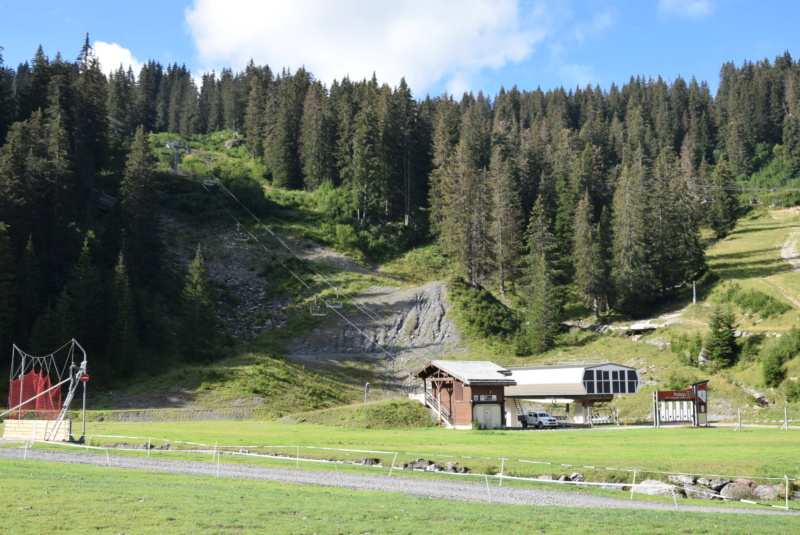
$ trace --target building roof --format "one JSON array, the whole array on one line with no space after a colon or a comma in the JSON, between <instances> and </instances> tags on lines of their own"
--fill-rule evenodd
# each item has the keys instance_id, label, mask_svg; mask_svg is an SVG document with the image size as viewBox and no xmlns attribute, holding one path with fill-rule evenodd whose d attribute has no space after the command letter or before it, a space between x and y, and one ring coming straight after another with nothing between
<instances>
[{"instance_id":1,"label":"building roof","mask_svg":"<svg viewBox=\"0 0 800 535\"><path fill-rule=\"evenodd\" d=\"M610 397L610 394L591 393L587 392L584 385L584 371L589 370L631 370L636 371L634 368L609 362L603 363L590 363L563 365L516 367L508 368L511 377L516 381L516 385L505 389L505 395L509 397L562 397L567 398ZM638 370L636 376L638 382Z\"/></svg>"},{"instance_id":2,"label":"building roof","mask_svg":"<svg viewBox=\"0 0 800 535\"><path fill-rule=\"evenodd\" d=\"M493 385L512 386L516 384L515 380L510 377L509 371L490 361L460 361L434 360L418 371L414 373L414 376L424 379L432 376L438 370L468 385Z\"/></svg>"}]
</instances>

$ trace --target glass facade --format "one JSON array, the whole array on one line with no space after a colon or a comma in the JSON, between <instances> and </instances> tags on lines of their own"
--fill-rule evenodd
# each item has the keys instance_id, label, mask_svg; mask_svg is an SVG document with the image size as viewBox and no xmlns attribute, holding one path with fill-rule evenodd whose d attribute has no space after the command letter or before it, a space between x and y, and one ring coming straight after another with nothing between
<instances>
[{"instance_id":1,"label":"glass facade","mask_svg":"<svg viewBox=\"0 0 800 535\"><path fill-rule=\"evenodd\" d=\"M588 394L615 394L636 393L638 386L637 373L633 370L599 370L585 370L583 378L583 382L585 389Z\"/></svg>"}]
</instances>

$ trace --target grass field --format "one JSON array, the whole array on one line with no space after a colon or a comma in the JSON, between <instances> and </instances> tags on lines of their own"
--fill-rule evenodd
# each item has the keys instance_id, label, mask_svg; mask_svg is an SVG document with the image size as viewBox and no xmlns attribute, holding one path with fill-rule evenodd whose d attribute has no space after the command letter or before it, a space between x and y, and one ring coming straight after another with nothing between
<instances>
[{"instance_id":1,"label":"grass field","mask_svg":"<svg viewBox=\"0 0 800 535\"><path fill-rule=\"evenodd\" d=\"M398 457L397 463L421 456L464 456L473 458L460 461L477 473L499 471L501 459L524 460L612 468L743 476L800 478L800 457L797 446L800 435L799 429L755 428L737 432L730 428L667 428L631 427L549 431L458 431L434 428L381 430L354 429L308 424L283 424L265 421L217 421L211 422L124 423L120 422L89 422L86 433L94 446L118 440L94 437L98 435L129 436L234 446L307 446L409 453ZM524 476L569 472L569 468L507 463L508 468ZM583 470L601 481L618 477L610 472ZM337 452L304 450L302 455L336 458ZM339 453L344 459L359 455ZM391 459L384 455L384 464L390 464ZM285 452L295 456L295 449Z\"/></svg>"},{"instance_id":2,"label":"grass field","mask_svg":"<svg viewBox=\"0 0 800 535\"><path fill-rule=\"evenodd\" d=\"M585 533L598 531L611 534L663 533L783 534L795 532L798 518L740 514L731 515L683 512L553 508L453 502L387 493L379 493L228 478L199 477L88 466L76 466L42 462L0 460L0 484L5 498L0 505L0 532L12 534L51 533L181 533L382 534L450 534L463 531L482 533Z\"/></svg>"}]
</instances>

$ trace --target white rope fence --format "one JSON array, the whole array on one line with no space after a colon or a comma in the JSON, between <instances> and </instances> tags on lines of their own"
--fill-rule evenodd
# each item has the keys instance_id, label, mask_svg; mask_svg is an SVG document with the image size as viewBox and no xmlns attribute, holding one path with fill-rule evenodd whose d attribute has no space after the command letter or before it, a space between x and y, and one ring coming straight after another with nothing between
<instances>
[{"instance_id":1,"label":"white rope fence","mask_svg":"<svg viewBox=\"0 0 800 535\"><path fill-rule=\"evenodd\" d=\"M397 463L398 456L424 458L494 461L500 463L500 472L487 473L413 469L414 472L424 472L434 475L476 477L485 479L490 502L489 477L499 480L499 487L506 480L533 483L592 487L630 487L632 500L636 489L656 488L670 491L677 509L677 498L681 492L699 497L719 499L787 510L800 510L789 506L790 484L798 482L797 478L781 477L761 477L734 475L708 474L632 469L517 459L428 453L289 445L212 445L200 443L159 438L112 435L90 435L85 444L38 441L50 445L68 447L106 453L107 466L111 467L110 450L122 452L141 452L144 448L149 459L152 451L162 454L211 454L211 463L216 463L216 472L219 476L222 455L286 461L293 461L296 469L301 463L333 464L335 471L339 474L339 465L349 465L370 470L388 471L387 477L391 477L394 470L401 468ZM699 478L744 479L783 483L786 504L782 506L726 496L684 485L662 483L652 484L635 483L640 474L652 474L672 476L686 476ZM598 482L546 479L514 475L507 470L508 463L529 464L577 469L598 470L632 474L632 483L622 482ZM367 454L392 456L392 464L388 467L381 464L361 464L351 459L327 459L301 456L301 450L321 452L325 451L359 455ZM91 446L93 439L116 439L144 441L139 447L123 443L100 446ZM23 446L26 450L34 446L35 440L28 440ZM276 453L258 453L250 450L270 450ZM153 444L169 445L169 448L160 449ZM172 448L173 445L189 446L191 448Z\"/></svg>"}]
</instances>

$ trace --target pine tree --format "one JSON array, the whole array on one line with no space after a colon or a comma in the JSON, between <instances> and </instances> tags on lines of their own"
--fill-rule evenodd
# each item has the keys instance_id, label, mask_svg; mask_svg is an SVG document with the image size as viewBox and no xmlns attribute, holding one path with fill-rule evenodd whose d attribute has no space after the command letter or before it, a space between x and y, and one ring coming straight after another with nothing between
<instances>
[{"instance_id":1,"label":"pine tree","mask_svg":"<svg viewBox=\"0 0 800 535\"><path fill-rule=\"evenodd\" d=\"M716 305L713 309L709 321L709 327L710 331L705 340L705 354L707 358L716 364L721 367L728 367L734 364L736 360L738 350L735 339L735 332L736 326L734 313L722 305Z\"/></svg>"},{"instance_id":2,"label":"pine tree","mask_svg":"<svg viewBox=\"0 0 800 535\"><path fill-rule=\"evenodd\" d=\"M714 171L712 177L713 190L711 192L712 199L707 214L707 222L717 238L723 238L733 231L736 224L738 208L738 202L735 189L735 181L725 158L721 158Z\"/></svg>"},{"instance_id":3,"label":"pine tree","mask_svg":"<svg viewBox=\"0 0 800 535\"><path fill-rule=\"evenodd\" d=\"M108 156L107 81L101 69L98 58L89 44L88 33L78 59L78 73L74 83L75 101L71 117L72 161L78 175L85 181L91 183L94 173L106 165Z\"/></svg>"},{"instance_id":4,"label":"pine tree","mask_svg":"<svg viewBox=\"0 0 800 535\"><path fill-rule=\"evenodd\" d=\"M493 215L492 224L490 229L494 248L493 254L495 262L495 277L498 283L501 296L505 295L506 283L515 281L518 276L522 245L522 233L520 227L522 216L521 204L519 199L518 186L511 162L503 156L501 147L495 147L492 153L488 177L492 193Z\"/></svg>"},{"instance_id":5,"label":"pine tree","mask_svg":"<svg viewBox=\"0 0 800 535\"><path fill-rule=\"evenodd\" d=\"M598 318L601 308L607 308L608 284L609 284L608 267L603 253L600 232L600 225L594 223L593 209L588 190L587 190L578 205L575 216L574 231L574 246L572 254L575 273L574 279L579 293L592 307L594 315Z\"/></svg>"},{"instance_id":6,"label":"pine tree","mask_svg":"<svg viewBox=\"0 0 800 535\"><path fill-rule=\"evenodd\" d=\"M7 229L8 225L0 221L0 296L3 296L0 300L0 350L7 348L13 343L14 328L17 321L18 305L17 266L15 255Z\"/></svg>"},{"instance_id":7,"label":"pine tree","mask_svg":"<svg viewBox=\"0 0 800 535\"><path fill-rule=\"evenodd\" d=\"M180 329L180 349L185 361L207 362L219 357L220 353L218 330L214 307L214 301L205 266L200 246L198 245L195 257L190 266L182 297L182 309Z\"/></svg>"},{"instance_id":8,"label":"pine tree","mask_svg":"<svg viewBox=\"0 0 800 535\"><path fill-rule=\"evenodd\" d=\"M336 183L336 165L334 156L335 144L335 121L324 86L316 80L310 87L306 95L301 126L300 145L300 157L303 170L305 186L309 189L315 189L325 182Z\"/></svg>"},{"instance_id":9,"label":"pine tree","mask_svg":"<svg viewBox=\"0 0 800 535\"><path fill-rule=\"evenodd\" d=\"M368 97L366 102L356 116L352 142L352 167L349 173L352 181L349 185L351 189L357 209L357 217L360 223L375 223L383 214L381 210L382 202L386 195L386 178L378 120L373 94L372 98Z\"/></svg>"},{"instance_id":10,"label":"pine tree","mask_svg":"<svg viewBox=\"0 0 800 535\"><path fill-rule=\"evenodd\" d=\"M437 102L433 126L432 161L433 169L429 177L430 189L429 198L431 227L435 234L441 234L441 225L449 210L445 204L447 197L446 193L450 187L448 180L448 171L452 164L452 159L459 141L459 113L458 108L450 97L445 95L443 99Z\"/></svg>"},{"instance_id":11,"label":"pine tree","mask_svg":"<svg viewBox=\"0 0 800 535\"><path fill-rule=\"evenodd\" d=\"M119 188L121 220L125 257L130 264L131 278L147 286L154 287L161 265L162 246L158 221L158 200L153 172L154 160L144 128L140 126L137 130L128 156L122 181Z\"/></svg>"},{"instance_id":12,"label":"pine tree","mask_svg":"<svg viewBox=\"0 0 800 535\"><path fill-rule=\"evenodd\" d=\"M560 323L563 310L563 289L558 282L560 275L558 268L559 262L557 241L551 230L552 226L545 212L540 198L534 205L527 233L528 254L525 258L525 266L522 279L523 283L521 291L525 308L523 323L517 338L517 353L523 355L542 353L554 347L557 335L561 327Z\"/></svg>"},{"instance_id":13,"label":"pine tree","mask_svg":"<svg viewBox=\"0 0 800 535\"><path fill-rule=\"evenodd\" d=\"M45 290L41 265L35 250L32 237L30 235L20 260L19 279L20 307L18 327L23 336L30 334L37 317L42 311L45 300Z\"/></svg>"},{"instance_id":14,"label":"pine tree","mask_svg":"<svg viewBox=\"0 0 800 535\"><path fill-rule=\"evenodd\" d=\"M439 229L443 250L454 258L466 275L467 281L472 287L480 288L487 282L489 275L493 270L493 244L490 230L492 222L491 197L485 172L473 168L467 155L468 151L464 143L460 143L453 158L442 178L442 183L439 187L443 198L439 201L443 216Z\"/></svg>"},{"instance_id":15,"label":"pine tree","mask_svg":"<svg viewBox=\"0 0 800 535\"><path fill-rule=\"evenodd\" d=\"M106 316L101 282L99 273L93 262L87 237L84 241L83 247L77 262L73 268L67 287L67 291L71 301L75 330L73 336L81 342L87 350L94 352L103 348L107 326L103 320Z\"/></svg>"},{"instance_id":16,"label":"pine tree","mask_svg":"<svg viewBox=\"0 0 800 535\"><path fill-rule=\"evenodd\" d=\"M139 335L136 317L135 303L128 275L123 253L120 253L115 269L110 305L109 323L111 328L106 352L113 369L118 376L124 376L134 371L139 350Z\"/></svg>"},{"instance_id":17,"label":"pine tree","mask_svg":"<svg viewBox=\"0 0 800 535\"><path fill-rule=\"evenodd\" d=\"M625 309L634 310L650 302L654 299L658 284L653 270L648 239L648 206L644 181L648 171L642 162L641 150L633 164L623 166L615 194L613 204L614 209L612 227L614 232L613 243L612 276L616 293L620 306Z\"/></svg>"}]
</instances>

